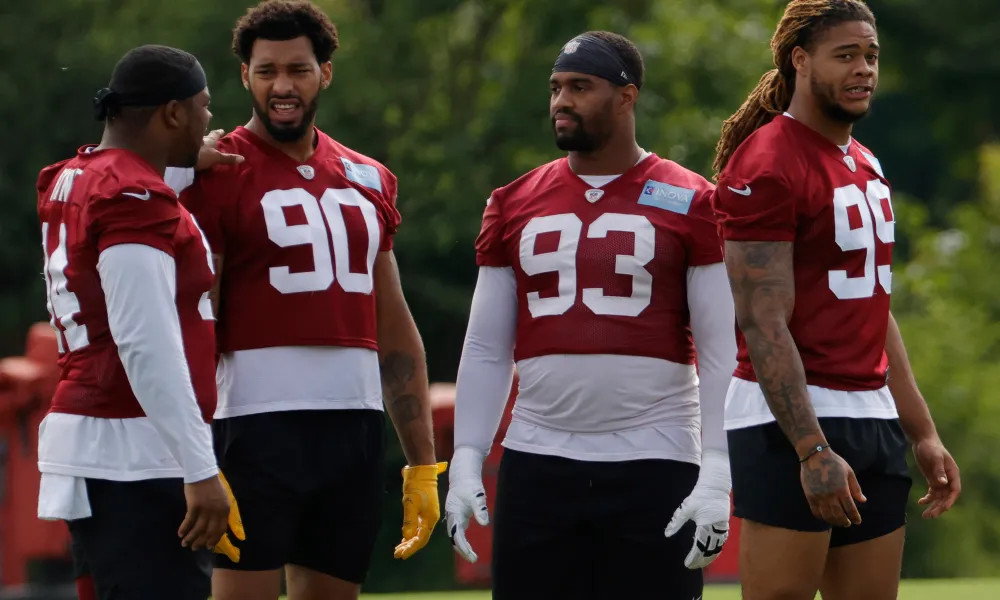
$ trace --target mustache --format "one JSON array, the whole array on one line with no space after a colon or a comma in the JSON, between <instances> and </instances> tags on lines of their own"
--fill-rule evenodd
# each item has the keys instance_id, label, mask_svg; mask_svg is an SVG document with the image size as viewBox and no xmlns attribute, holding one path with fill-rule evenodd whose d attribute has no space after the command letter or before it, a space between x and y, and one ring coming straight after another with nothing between
<instances>
[{"instance_id":1,"label":"mustache","mask_svg":"<svg viewBox=\"0 0 1000 600\"><path fill-rule=\"evenodd\" d=\"M552 114L551 119L554 122L558 116L567 116L574 120L578 124L582 124L582 117L574 112L569 110L561 109Z\"/></svg>"}]
</instances>

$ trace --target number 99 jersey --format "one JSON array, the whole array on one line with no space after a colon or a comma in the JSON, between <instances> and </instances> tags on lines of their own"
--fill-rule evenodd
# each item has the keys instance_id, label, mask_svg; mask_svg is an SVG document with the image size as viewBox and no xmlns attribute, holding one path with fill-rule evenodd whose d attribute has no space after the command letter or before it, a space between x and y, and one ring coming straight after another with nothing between
<instances>
[{"instance_id":1,"label":"number 99 jersey","mask_svg":"<svg viewBox=\"0 0 1000 600\"><path fill-rule=\"evenodd\" d=\"M217 335L219 353L280 346L332 346L377 349L373 269L377 253L392 249L392 238L401 220L395 205L397 179L384 165L351 150L316 129L317 143L313 155L304 163L298 162L241 126L218 142L220 151L242 154L246 160L238 165L222 166L198 173L193 184L183 191L181 199L202 226L214 254L223 255Z\"/></svg>"},{"instance_id":2,"label":"number 99 jersey","mask_svg":"<svg viewBox=\"0 0 1000 600\"><path fill-rule=\"evenodd\" d=\"M835 390L853 391L881 389L886 383L887 358L884 351L890 305L892 248L894 241L894 218L889 185L875 156L853 138L846 151L790 116L780 115L745 139L721 174L714 202L724 240L794 242L795 306L788 326L800 352L808 384ZM739 334L737 377L756 382L743 335Z\"/></svg>"},{"instance_id":3,"label":"number 99 jersey","mask_svg":"<svg viewBox=\"0 0 1000 600\"><path fill-rule=\"evenodd\" d=\"M478 266L513 267L516 278L518 309L514 360L557 354L610 354L658 358L686 365L695 364L695 351L691 336L686 284L688 268L722 262L721 247L709 204L713 186L702 177L651 153L622 175L596 190L572 171L566 157L541 166L493 193L488 202L476 246Z\"/></svg>"}]
</instances>

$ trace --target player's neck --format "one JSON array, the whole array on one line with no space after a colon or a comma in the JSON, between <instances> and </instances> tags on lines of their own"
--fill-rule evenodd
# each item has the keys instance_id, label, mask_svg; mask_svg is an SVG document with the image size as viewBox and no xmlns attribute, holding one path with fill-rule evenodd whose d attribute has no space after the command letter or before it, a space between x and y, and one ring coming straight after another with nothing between
<instances>
[{"instance_id":1,"label":"player's neck","mask_svg":"<svg viewBox=\"0 0 1000 600\"><path fill-rule=\"evenodd\" d=\"M162 176L165 172L167 164L167 152L157 146L158 144L151 142L145 132L135 133L126 132L117 128L106 127L101 140L95 151L110 149L120 149L130 151L143 159L157 172Z\"/></svg>"},{"instance_id":2,"label":"player's neck","mask_svg":"<svg viewBox=\"0 0 1000 600\"><path fill-rule=\"evenodd\" d=\"M581 152L573 151L569 152L569 166L576 175L613 175L625 173L637 163L642 152L633 135L619 140L613 138L603 147L592 152Z\"/></svg>"},{"instance_id":3,"label":"player's neck","mask_svg":"<svg viewBox=\"0 0 1000 600\"><path fill-rule=\"evenodd\" d=\"M246 126L246 128L269 144L300 163L304 163L313 155L316 145L316 133L314 123L310 123L307 133L300 139L288 142L279 141L273 138L261 120L255 114Z\"/></svg>"},{"instance_id":4,"label":"player's neck","mask_svg":"<svg viewBox=\"0 0 1000 600\"><path fill-rule=\"evenodd\" d=\"M834 120L825 115L815 102L810 98L798 94L794 94L787 112L797 120L837 145L842 146L850 142L852 130L852 124Z\"/></svg>"}]
</instances>

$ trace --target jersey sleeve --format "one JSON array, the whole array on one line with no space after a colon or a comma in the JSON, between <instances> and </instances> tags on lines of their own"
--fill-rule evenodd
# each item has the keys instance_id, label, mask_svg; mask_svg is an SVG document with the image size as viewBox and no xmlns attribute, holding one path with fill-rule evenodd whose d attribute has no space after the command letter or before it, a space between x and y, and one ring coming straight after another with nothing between
<instances>
[{"instance_id":1,"label":"jersey sleeve","mask_svg":"<svg viewBox=\"0 0 1000 600\"><path fill-rule=\"evenodd\" d=\"M98 253L118 244L140 244L152 247L174 256L174 240L181 216L177 200L165 190L136 187L126 187L113 194L94 198L87 208L88 230L96 241Z\"/></svg>"},{"instance_id":2,"label":"jersey sleeve","mask_svg":"<svg viewBox=\"0 0 1000 600\"><path fill-rule=\"evenodd\" d=\"M392 250L394 242L394 237L401 223L401 215L397 207L398 182L394 175L386 170L383 178L384 184L384 194L385 200L384 205L380 208L384 225L384 233L381 240L379 250L383 252Z\"/></svg>"},{"instance_id":3,"label":"jersey sleeve","mask_svg":"<svg viewBox=\"0 0 1000 600\"><path fill-rule=\"evenodd\" d=\"M735 165L722 173L714 197L714 208L717 216L723 239L737 241L794 241L797 224L797 191L791 183L792 178L788 171L776 168L789 158L772 155L757 155L745 165Z\"/></svg>"},{"instance_id":4,"label":"jersey sleeve","mask_svg":"<svg viewBox=\"0 0 1000 600\"><path fill-rule=\"evenodd\" d=\"M507 267L512 266L508 256L503 247L503 233L504 229L501 198L495 191L487 201L482 220L481 230L475 242L477 265L481 267Z\"/></svg>"},{"instance_id":5,"label":"jersey sleeve","mask_svg":"<svg viewBox=\"0 0 1000 600\"><path fill-rule=\"evenodd\" d=\"M226 217L235 212L232 208L238 188L237 181L237 172L234 167L224 166L196 173L193 182L181 192L180 201L195 219L205 235L214 254L224 254L226 243Z\"/></svg>"},{"instance_id":6,"label":"jersey sleeve","mask_svg":"<svg viewBox=\"0 0 1000 600\"><path fill-rule=\"evenodd\" d=\"M712 200L713 190L709 189L696 196L688 213L686 221L687 228L684 233L684 241L688 255L688 267L694 267L718 263L723 261L722 245L716 220L712 207Z\"/></svg>"}]
</instances>

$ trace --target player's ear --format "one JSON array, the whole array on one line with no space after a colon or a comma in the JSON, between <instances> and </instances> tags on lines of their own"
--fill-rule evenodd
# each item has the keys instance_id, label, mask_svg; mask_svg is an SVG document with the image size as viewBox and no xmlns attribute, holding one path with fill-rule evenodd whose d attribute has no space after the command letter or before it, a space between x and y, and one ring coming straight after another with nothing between
<instances>
[{"instance_id":1,"label":"player's ear","mask_svg":"<svg viewBox=\"0 0 1000 600\"><path fill-rule=\"evenodd\" d=\"M638 88L634 85L630 84L621 88L619 99L620 103L620 108L624 110L633 109L639 92Z\"/></svg>"},{"instance_id":2,"label":"player's ear","mask_svg":"<svg viewBox=\"0 0 1000 600\"><path fill-rule=\"evenodd\" d=\"M807 50L800 46L797 46L792 49L791 58L791 62L797 73L803 75L809 75L809 64L810 56Z\"/></svg>"},{"instance_id":3,"label":"player's ear","mask_svg":"<svg viewBox=\"0 0 1000 600\"><path fill-rule=\"evenodd\" d=\"M330 85L332 81L333 69L332 61L327 61L320 64L321 78L321 86L324 90Z\"/></svg>"},{"instance_id":4,"label":"player's ear","mask_svg":"<svg viewBox=\"0 0 1000 600\"><path fill-rule=\"evenodd\" d=\"M241 78L243 85L245 89L249 90L249 66L245 63L241 63Z\"/></svg>"},{"instance_id":5,"label":"player's ear","mask_svg":"<svg viewBox=\"0 0 1000 600\"><path fill-rule=\"evenodd\" d=\"M168 128L173 129L181 128L187 121L187 110L182 101L176 100L169 100L163 107L163 119Z\"/></svg>"}]
</instances>

